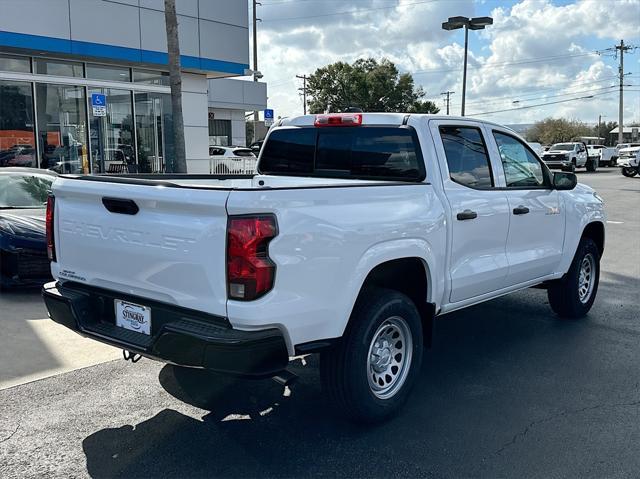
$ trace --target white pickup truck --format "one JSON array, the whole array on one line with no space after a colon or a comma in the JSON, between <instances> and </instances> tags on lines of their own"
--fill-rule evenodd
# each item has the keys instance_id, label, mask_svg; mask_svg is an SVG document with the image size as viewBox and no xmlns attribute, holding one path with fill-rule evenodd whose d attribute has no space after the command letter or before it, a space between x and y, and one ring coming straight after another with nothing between
<instances>
[{"instance_id":1,"label":"white pickup truck","mask_svg":"<svg viewBox=\"0 0 640 479\"><path fill-rule=\"evenodd\" d=\"M497 124L447 116L351 113L299 117L280 121L270 132L261 151L257 176L241 178L183 176L62 176L54 183L47 213L48 247L55 281L44 286L43 295L52 319L83 335L150 358L229 374L262 377L277 376L294 356L319 352L323 387L343 412L360 422L386 419L402 406L419 374L423 348L429 341L435 317L535 285L547 288L551 307L560 317L575 318L586 315L596 298L605 235L603 201L590 187L578 185L574 173L551 172L516 133Z\"/></svg>"},{"instance_id":2,"label":"white pickup truck","mask_svg":"<svg viewBox=\"0 0 640 479\"><path fill-rule=\"evenodd\" d=\"M597 158L589 158L586 145L582 142L570 142L568 143L557 143L551 146L548 151L544 152L541 158L549 168L561 168L562 170L575 172L576 168L584 167L589 171L595 171L597 167Z\"/></svg>"}]
</instances>

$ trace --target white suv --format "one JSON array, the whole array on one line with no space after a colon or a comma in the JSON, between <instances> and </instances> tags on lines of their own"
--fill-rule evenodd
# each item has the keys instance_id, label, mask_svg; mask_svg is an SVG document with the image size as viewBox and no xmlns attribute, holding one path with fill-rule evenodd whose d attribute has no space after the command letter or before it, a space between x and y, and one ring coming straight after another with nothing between
<instances>
[{"instance_id":1,"label":"white suv","mask_svg":"<svg viewBox=\"0 0 640 479\"><path fill-rule=\"evenodd\" d=\"M257 159L253 152L250 148L239 147L209 146L210 168L210 174L228 175L229 174L239 174L243 175L256 173Z\"/></svg>"}]
</instances>

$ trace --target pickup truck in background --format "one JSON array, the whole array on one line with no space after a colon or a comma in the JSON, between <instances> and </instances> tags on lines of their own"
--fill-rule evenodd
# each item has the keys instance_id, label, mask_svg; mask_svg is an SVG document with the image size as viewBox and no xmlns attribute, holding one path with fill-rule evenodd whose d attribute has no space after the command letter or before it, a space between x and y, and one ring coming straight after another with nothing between
<instances>
[{"instance_id":1,"label":"pickup truck in background","mask_svg":"<svg viewBox=\"0 0 640 479\"><path fill-rule=\"evenodd\" d=\"M618 159L620 155L620 150L630 148L636 147L640 147L640 143L618 143L615 147L614 160Z\"/></svg>"},{"instance_id":2,"label":"pickup truck in background","mask_svg":"<svg viewBox=\"0 0 640 479\"><path fill-rule=\"evenodd\" d=\"M603 145L588 145L587 148L588 156L589 160L595 162L596 167L599 166L615 166L616 162L615 158L616 154L615 148L611 147L607 147Z\"/></svg>"},{"instance_id":3,"label":"pickup truck in background","mask_svg":"<svg viewBox=\"0 0 640 479\"><path fill-rule=\"evenodd\" d=\"M515 132L497 124L451 116L351 113L303 116L279 121L270 131L261 150L257 175L245 178L180 175L62 176L54 184L47 211L48 248L56 281L44 286L43 294L51 319L85 336L144 356L179 365L250 377L282 376L291 356L320 352L320 373L324 390L343 413L360 422L376 422L390 417L402 406L419 376L424 346L429 344L435 317L532 286L547 288L550 306L561 319L586 316L596 297L605 238L604 202L591 188L578 184L574 173L550 171Z\"/></svg>"},{"instance_id":4,"label":"pickup truck in background","mask_svg":"<svg viewBox=\"0 0 640 479\"><path fill-rule=\"evenodd\" d=\"M597 167L597 163L589 159L586 145L582 142L569 142L567 143L557 143L553 145L542 155L542 159L549 168L560 168L564 171L568 171L575 172L576 168L586 167L587 171L594 171Z\"/></svg>"},{"instance_id":5,"label":"pickup truck in background","mask_svg":"<svg viewBox=\"0 0 640 479\"><path fill-rule=\"evenodd\" d=\"M640 143L636 146L632 146L620 149L618 153L619 155L618 163L621 168L622 174L627 177L633 177L640 174Z\"/></svg>"}]
</instances>

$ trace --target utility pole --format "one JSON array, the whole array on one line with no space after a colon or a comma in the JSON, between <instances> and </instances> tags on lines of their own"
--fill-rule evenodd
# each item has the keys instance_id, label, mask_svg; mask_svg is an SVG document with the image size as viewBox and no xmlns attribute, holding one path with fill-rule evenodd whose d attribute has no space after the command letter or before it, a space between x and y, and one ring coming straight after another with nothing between
<instances>
[{"instance_id":1,"label":"utility pole","mask_svg":"<svg viewBox=\"0 0 640 479\"><path fill-rule=\"evenodd\" d=\"M302 91L303 95L303 111L305 116L307 113L307 80L310 78L306 75L296 75L296 78L304 80L303 81L303 87L298 89Z\"/></svg>"},{"instance_id":2,"label":"utility pole","mask_svg":"<svg viewBox=\"0 0 640 479\"><path fill-rule=\"evenodd\" d=\"M446 114L449 115L450 113L450 96L456 92L453 91L445 91L447 92L442 92L441 95L446 96L445 103L446 101Z\"/></svg>"},{"instance_id":3,"label":"utility pole","mask_svg":"<svg viewBox=\"0 0 640 479\"><path fill-rule=\"evenodd\" d=\"M623 137L623 93L624 87L623 83L624 79L624 62L623 60L624 56L624 52L632 49L632 47L624 44L624 40L620 40L620 45L615 45L616 54L618 50L620 53L619 80L619 102L618 141L619 144L623 142L624 138Z\"/></svg>"},{"instance_id":4,"label":"utility pole","mask_svg":"<svg viewBox=\"0 0 640 479\"><path fill-rule=\"evenodd\" d=\"M253 73L254 82L258 82L258 77L256 72L258 72L258 63L257 40L257 24L258 20L257 15L257 6L261 4L257 0L253 0L253 8L252 12L253 20L253 67L254 75ZM254 115L253 142L257 141L257 128L259 120L259 114L257 110L253 112Z\"/></svg>"},{"instance_id":5,"label":"utility pole","mask_svg":"<svg viewBox=\"0 0 640 479\"><path fill-rule=\"evenodd\" d=\"M598 128L597 133L598 141L600 140L601 128L601 119L602 115L599 115L598 120Z\"/></svg>"}]
</instances>

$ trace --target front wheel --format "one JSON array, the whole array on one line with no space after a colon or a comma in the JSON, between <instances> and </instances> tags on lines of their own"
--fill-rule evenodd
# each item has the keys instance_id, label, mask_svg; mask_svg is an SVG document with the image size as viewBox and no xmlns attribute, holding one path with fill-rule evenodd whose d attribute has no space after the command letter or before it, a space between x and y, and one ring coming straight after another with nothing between
<instances>
[{"instance_id":1,"label":"front wheel","mask_svg":"<svg viewBox=\"0 0 640 479\"><path fill-rule=\"evenodd\" d=\"M600 265L600 252L594 241L590 238L582 238L568 272L562 279L551 282L547 289L550 306L555 313L564 318L579 318L585 316L589 311L594 303L599 283Z\"/></svg>"},{"instance_id":2,"label":"front wheel","mask_svg":"<svg viewBox=\"0 0 640 479\"><path fill-rule=\"evenodd\" d=\"M633 177L637 175L638 173L637 169L633 167L622 167L622 174L626 177Z\"/></svg>"},{"instance_id":3,"label":"front wheel","mask_svg":"<svg viewBox=\"0 0 640 479\"><path fill-rule=\"evenodd\" d=\"M419 374L422 360L423 340L421 319L415 304L404 294L389 289L375 288L364 292L357 302L345 334L337 346L322 353L320 360L320 369L323 388L339 411L356 422L367 423L380 422L396 414L405 402Z\"/></svg>"}]
</instances>

